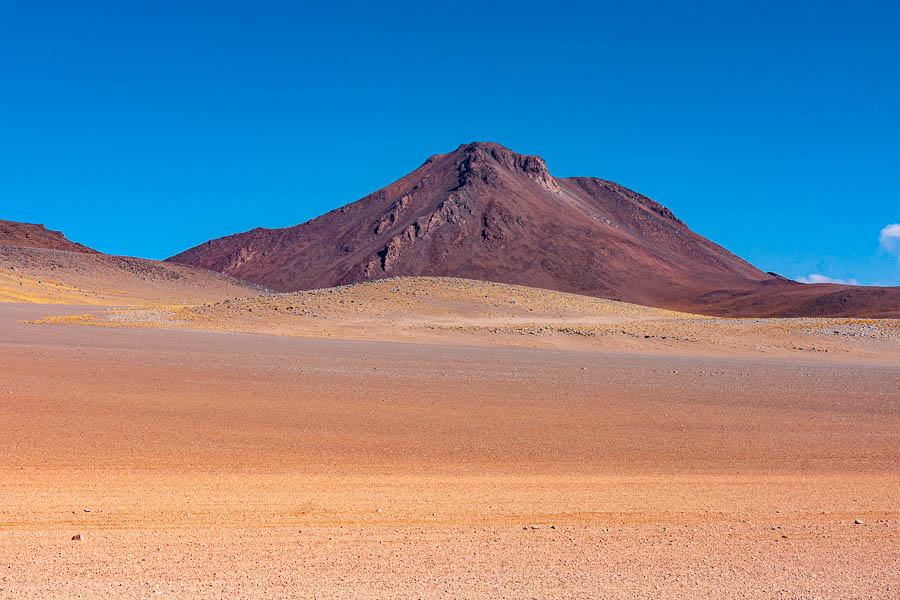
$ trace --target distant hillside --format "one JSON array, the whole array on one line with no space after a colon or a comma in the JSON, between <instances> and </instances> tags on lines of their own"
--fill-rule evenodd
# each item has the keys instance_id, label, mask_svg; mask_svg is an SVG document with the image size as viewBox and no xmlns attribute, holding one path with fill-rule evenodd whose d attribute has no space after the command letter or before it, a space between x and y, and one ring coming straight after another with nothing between
<instances>
[{"instance_id":1,"label":"distant hillside","mask_svg":"<svg viewBox=\"0 0 900 600\"><path fill-rule=\"evenodd\" d=\"M127 257L112 256L91 251L73 251L0 244L0 302L11 302L127 306L142 306L166 304L200 303L238 297L254 296L270 293L260 286L201 268Z\"/></svg>"},{"instance_id":2,"label":"distant hillside","mask_svg":"<svg viewBox=\"0 0 900 600\"><path fill-rule=\"evenodd\" d=\"M68 240L62 232L49 230L42 225L4 220L0 220L0 245L51 249L87 253L97 253L97 251L78 243Z\"/></svg>"}]
</instances>

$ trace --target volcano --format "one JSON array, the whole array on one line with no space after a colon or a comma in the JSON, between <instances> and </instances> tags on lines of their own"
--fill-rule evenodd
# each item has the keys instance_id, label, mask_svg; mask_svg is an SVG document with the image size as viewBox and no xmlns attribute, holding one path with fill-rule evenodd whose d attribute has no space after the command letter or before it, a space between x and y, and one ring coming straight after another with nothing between
<instances>
[{"instance_id":1,"label":"volcano","mask_svg":"<svg viewBox=\"0 0 900 600\"><path fill-rule=\"evenodd\" d=\"M496 143L467 143L451 152L430 157L415 171L366 197L301 224L283 229L259 228L209 241L171 257L168 261L203 267L281 291L322 288L399 276L447 276L523 285L706 314L755 316L900 316L900 289L801 284L767 273L691 230L665 206L613 182L589 177L554 178L541 157L518 154Z\"/></svg>"}]
</instances>

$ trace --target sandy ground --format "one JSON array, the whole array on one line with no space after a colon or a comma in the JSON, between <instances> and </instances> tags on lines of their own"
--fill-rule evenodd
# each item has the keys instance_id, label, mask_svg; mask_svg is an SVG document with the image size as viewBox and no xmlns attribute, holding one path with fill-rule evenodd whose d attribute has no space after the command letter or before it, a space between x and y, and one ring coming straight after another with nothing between
<instances>
[{"instance_id":1,"label":"sandy ground","mask_svg":"<svg viewBox=\"0 0 900 600\"><path fill-rule=\"evenodd\" d=\"M114 327L157 327L268 334L297 337L409 342L448 345L522 347L659 355L766 358L854 363L900 363L900 319L809 318L801 319L768 318L762 319L714 318L553 291L463 279L419 277L391 279L330 289L227 299L202 303L132 308L119 308L41 319L47 323L75 323Z\"/></svg>"},{"instance_id":2,"label":"sandy ground","mask_svg":"<svg viewBox=\"0 0 900 600\"><path fill-rule=\"evenodd\" d=\"M666 315L625 305L592 313L572 304L557 319L596 317L592 326L623 326L635 336L488 331L527 325L528 311L487 299L497 310L459 302L439 305L436 313L411 325L384 314L365 317L350 338L387 319L394 337L418 343L332 339L341 325L291 331L296 337L228 332L259 317L262 329L286 323L274 306L247 311L229 324L221 304L172 308L180 324L158 312L161 328L24 323L51 315L90 313L108 322L110 310L0 303L0 598L897 598L900 594L900 371L892 322L828 322L828 334L814 323L749 323L718 320L714 326L751 331L764 347L721 345L691 317ZM291 318L303 323L339 316L331 301L329 311ZM548 334L557 346L510 347ZM796 336L833 351L794 350ZM452 334L427 338L441 314ZM233 302L245 310L269 301L257 300ZM400 312L408 316L428 312L419 304ZM695 342L668 340L682 330ZM559 309L556 298L531 300ZM190 324L209 317L202 332Z\"/></svg>"}]
</instances>

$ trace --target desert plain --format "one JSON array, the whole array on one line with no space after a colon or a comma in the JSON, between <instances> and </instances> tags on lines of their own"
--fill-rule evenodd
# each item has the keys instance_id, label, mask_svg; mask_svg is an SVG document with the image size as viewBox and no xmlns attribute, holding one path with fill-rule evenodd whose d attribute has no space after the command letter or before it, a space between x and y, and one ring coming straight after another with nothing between
<instances>
[{"instance_id":1,"label":"desert plain","mask_svg":"<svg viewBox=\"0 0 900 600\"><path fill-rule=\"evenodd\" d=\"M111 260L65 254L49 269L37 250L4 255L0 276L0 598L900 598L900 323L889 319L735 319L713 318L522 287L443 278L400 278L325 290L273 295L221 278L199 279L162 270L80 269L81 261Z\"/></svg>"}]
</instances>

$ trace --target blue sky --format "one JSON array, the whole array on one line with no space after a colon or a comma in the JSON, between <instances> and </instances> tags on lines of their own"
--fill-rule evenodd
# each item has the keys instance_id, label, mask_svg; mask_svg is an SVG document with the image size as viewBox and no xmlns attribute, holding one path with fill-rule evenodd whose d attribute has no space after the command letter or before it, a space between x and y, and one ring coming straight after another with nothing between
<instances>
[{"instance_id":1,"label":"blue sky","mask_svg":"<svg viewBox=\"0 0 900 600\"><path fill-rule=\"evenodd\" d=\"M544 156L554 176L596 176L617 181L666 205L695 230L763 268L796 278L830 278L900 286L900 224L900 44L896 31L900 10L895 3L626 3L466 3L138 2L0 2L0 218L43 223L101 251L160 259L213 237L261 226L290 226L366 195L416 168L428 157L473 140L497 141L516 151Z\"/></svg>"}]
</instances>

